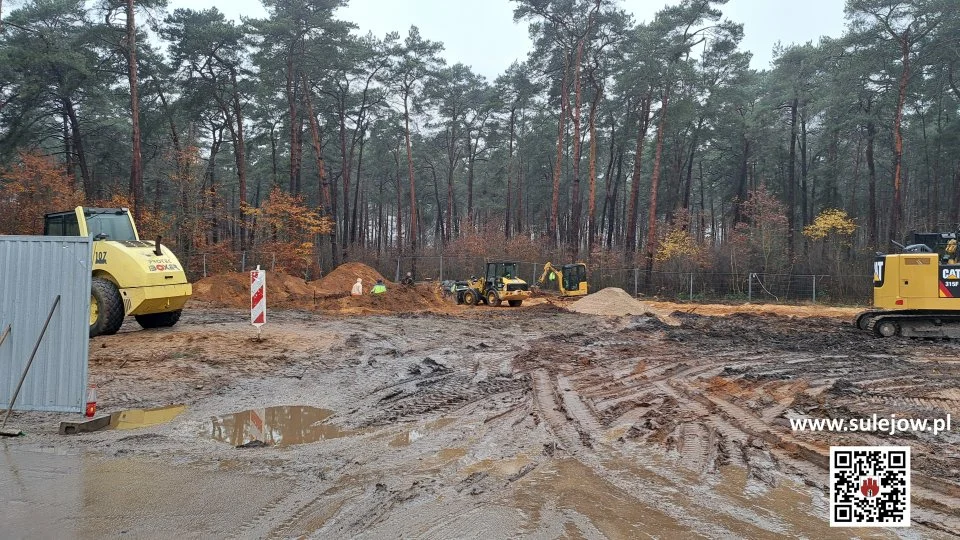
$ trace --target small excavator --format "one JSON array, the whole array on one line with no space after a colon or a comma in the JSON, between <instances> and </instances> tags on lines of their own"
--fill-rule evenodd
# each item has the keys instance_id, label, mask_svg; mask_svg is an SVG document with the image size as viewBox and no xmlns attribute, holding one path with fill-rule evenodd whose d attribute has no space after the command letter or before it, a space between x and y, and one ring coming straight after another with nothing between
<instances>
[{"instance_id":1,"label":"small excavator","mask_svg":"<svg viewBox=\"0 0 960 540\"><path fill-rule=\"evenodd\" d=\"M858 315L855 322L860 329L881 337L960 338L960 254L958 248L958 233L914 233L913 243L906 246L895 244L902 249L900 254L877 254L874 263L874 308Z\"/></svg>"},{"instance_id":2,"label":"small excavator","mask_svg":"<svg viewBox=\"0 0 960 540\"><path fill-rule=\"evenodd\" d=\"M551 262L545 263L543 272L537 281L538 287L542 287L546 283L552 284L556 282L560 297L574 297L583 296L588 294L587 274L586 264L581 262L563 265L559 267L554 266Z\"/></svg>"}]
</instances>

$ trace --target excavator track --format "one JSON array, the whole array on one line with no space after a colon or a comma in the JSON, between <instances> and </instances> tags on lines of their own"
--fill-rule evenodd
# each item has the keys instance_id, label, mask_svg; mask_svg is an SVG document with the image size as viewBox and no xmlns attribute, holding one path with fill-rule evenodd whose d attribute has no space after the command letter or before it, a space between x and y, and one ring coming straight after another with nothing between
<instances>
[{"instance_id":1,"label":"excavator track","mask_svg":"<svg viewBox=\"0 0 960 540\"><path fill-rule=\"evenodd\" d=\"M876 311L864 312L857 317L856 324L859 328L879 337L893 337L938 338L960 339L960 312L954 312L914 310L905 311Z\"/></svg>"}]
</instances>

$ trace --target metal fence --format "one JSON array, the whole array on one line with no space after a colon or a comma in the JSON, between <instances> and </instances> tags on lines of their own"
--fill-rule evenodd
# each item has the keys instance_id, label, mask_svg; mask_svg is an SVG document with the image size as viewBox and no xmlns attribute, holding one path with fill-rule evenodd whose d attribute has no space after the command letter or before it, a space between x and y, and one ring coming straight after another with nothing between
<instances>
[{"instance_id":1,"label":"metal fence","mask_svg":"<svg viewBox=\"0 0 960 540\"><path fill-rule=\"evenodd\" d=\"M648 275L643 268L623 266L617 259L602 260L588 265L588 281L592 291L608 287L618 287L637 296L643 295L678 301L783 302L844 303L862 304L870 302L872 293L872 275L787 274L754 272L723 273L706 271L678 272L653 271ZM428 282L452 279L461 280L484 274L486 259L481 257L452 255L424 255L420 256L404 256L362 257L353 260L369 265L391 280L398 281L410 271L417 281ZM274 271L278 263L277 253L248 251L211 254L201 253L190 255L185 263L191 280L226 271L245 271L257 267ZM545 263L541 261L517 260L519 276L532 284L541 276ZM305 267L302 271L292 272L308 280L322 277L322 271Z\"/></svg>"},{"instance_id":2,"label":"metal fence","mask_svg":"<svg viewBox=\"0 0 960 540\"><path fill-rule=\"evenodd\" d=\"M700 271L696 272L671 272L655 271L648 274L640 267L607 266L588 264L588 282L592 291L608 287L618 287L637 296L644 295L679 301L736 301L759 302L870 303L874 281L870 275L781 274L754 272L730 273ZM382 265L378 270L386 276L398 279L408 271L412 272L418 281L428 281L450 279L463 279L484 273L486 259L471 257L440 256L399 257L388 266ZM540 278L545 262L517 261L519 276L533 284Z\"/></svg>"},{"instance_id":3,"label":"metal fence","mask_svg":"<svg viewBox=\"0 0 960 540\"><path fill-rule=\"evenodd\" d=\"M0 402L5 409L25 373L23 383L14 408L20 410L79 412L83 410L87 390L88 348L92 245L89 237L0 236L0 337L9 326L10 332L0 346Z\"/></svg>"}]
</instances>

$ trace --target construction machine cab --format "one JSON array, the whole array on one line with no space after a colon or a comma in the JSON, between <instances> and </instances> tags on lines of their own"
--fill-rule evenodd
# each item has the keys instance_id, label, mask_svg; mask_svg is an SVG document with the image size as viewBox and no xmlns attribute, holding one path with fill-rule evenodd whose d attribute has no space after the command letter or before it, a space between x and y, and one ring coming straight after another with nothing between
<instances>
[{"instance_id":1,"label":"construction machine cab","mask_svg":"<svg viewBox=\"0 0 960 540\"><path fill-rule=\"evenodd\" d=\"M486 280L490 286L499 289L503 289L503 283L501 278L508 279L513 279L517 277L517 263L511 262L488 262L486 270Z\"/></svg>"},{"instance_id":2,"label":"construction machine cab","mask_svg":"<svg viewBox=\"0 0 960 540\"><path fill-rule=\"evenodd\" d=\"M581 283L586 283L587 279L586 272L586 265L582 263L577 263L575 264L567 264L562 267L563 283L564 288L568 291L579 291Z\"/></svg>"},{"instance_id":3,"label":"construction machine cab","mask_svg":"<svg viewBox=\"0 0 960 540\"><path fill-rule=\"evenodd\" d=\"M133 220L127 208L101 208L79 207L72 211L61 212L46 214L44 222L44 236L90 236L96 241L104 240L121 241L139 241L139 237Z\"/></svg>"}]
</instances>

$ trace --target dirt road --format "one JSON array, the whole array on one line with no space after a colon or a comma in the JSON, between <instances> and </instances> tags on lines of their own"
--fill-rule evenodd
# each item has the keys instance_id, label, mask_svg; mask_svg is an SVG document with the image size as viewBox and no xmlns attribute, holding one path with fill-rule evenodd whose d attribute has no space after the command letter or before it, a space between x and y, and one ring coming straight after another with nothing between
<instances>
[{"instance_id":1,"label":"dirt road","mask_svg":"<svg viewBox=\"0 0 960 540\"><path fill-rule=\"evenodd\" d=\"M648 316L602 317L569 313L549 302L517 309L473 308L454 313L343 317L296 311L273 311L259 343L243 312L194 304L175 329L143 331L128 323L119 335L91 339L91 379L99 388L102 411L184 404L186 408L167 423L63 437L55 432L62 415L23 412L13 419L29 436L1 441L0 498L12 502L9 518L29 536L74 529L78 536L175 534L250 537L510 537L774 537L782 535L829 538L858 534L948 536L960 530L960 464L957 434L807 434L791 431L787 419L799 416L845 418L895 414L919 418L943 417L960 409L959 343L876 339L858 332L843 319L766 313L719 315L676 312L677 327ZM830 444L910 444L913 454L913 528L898 531L829 529L827 519L827 457Z\"/></svg>"}]
</instances>

